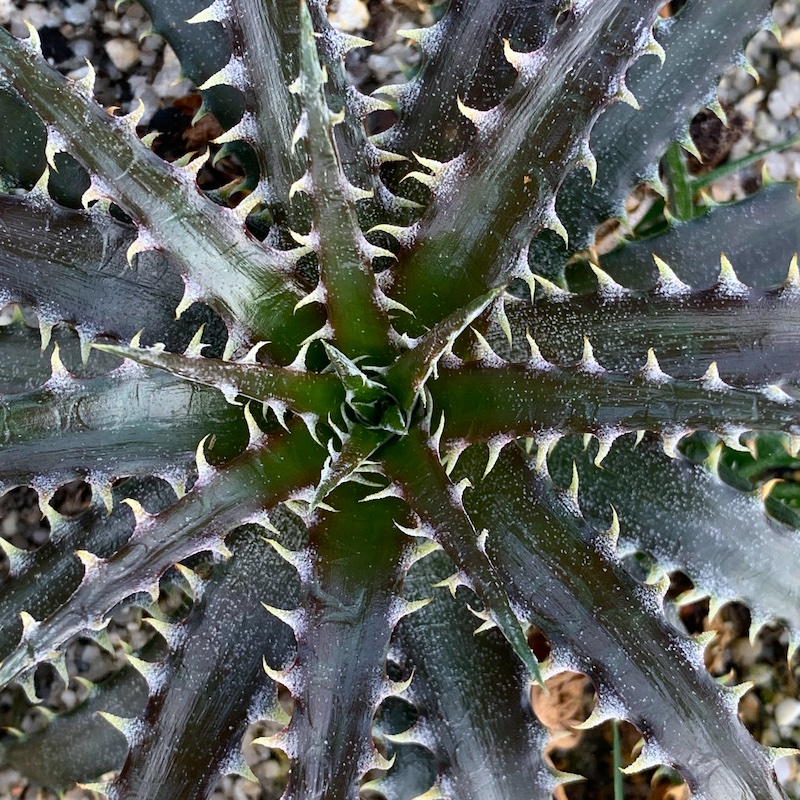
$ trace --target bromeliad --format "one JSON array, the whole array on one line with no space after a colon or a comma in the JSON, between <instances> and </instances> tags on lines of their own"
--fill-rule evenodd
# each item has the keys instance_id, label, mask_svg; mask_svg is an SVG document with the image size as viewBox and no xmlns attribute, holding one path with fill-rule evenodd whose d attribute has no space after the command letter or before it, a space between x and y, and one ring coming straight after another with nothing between
<instances>
[{"instance_id":1,"label":"bromeliad","mask_svg":"<svg viewBox=\"0 0 800 800\"><path fill-rule=\"evenodd\" d=\"M63 77L45 63L34 28L24 40L0 30L0 170L0 298L36 312L38 334L18 317L2 331L0 488L33 487L50 528L49 541L34 552L3 543L9 572L0 594L0 683L22 686L32 704L50 667L70 681L64 654L77 636L109 643L106 627L122 606L137 606L155 633L144 649L124 648L125 666L91 687L82 705L4 743L5 759L41 785L64 786L77 780L112 798L204 798L222 773L252 774L241 753L247 726L272 727L255 743L284 752L290 764L285 799L358 797L544 800L573 776L555 772L542 754L548 738L528 703L530 685L569 669L591 677L599 700L588 725L621 718L638 726L645 744L631 771L667 764L704 800L762 800L784 798L772 765L785 752L758 744L737 717L738 700L749 685L723 686L704 669L707 636L691 637L664 614L669 571L682 570L695 584L687 600L710 595L712 612L733 599L748 604L755 634L766 621L786 625L790 657L800 640L799 540L791 507L721 480L732 451L778 444L789 464L800 437L797 394L800 213L793 185L775 184L738 204L709 209L685 168L689 120L711 97L720 74L742 58L742 43L770 20L768 0L690 0L670 20L659 17L663 0L453 0L433 28L405 32L422 54L415 77L366 97L348 83L344 57L369 43L331 28L323 0L215 0L211 3L143 1L225 130L214 158L236 152L246 174L236 184L204 192L196 182L210 152L167 163L152 150L156 134L140 135L140 109L121 117L94 101L92 69L81 81ZM642 183L656 190L648 230L603 257L592 248L599 225L624 215L626 197ZM92 506L74 519L50 504L57 488L79 477L92 485ZM379 109L397 113L395 125L368 138L364 122ZM656 566L644 581L622 557L646 551ZM540 663L528 642L534 628L547 636L551 654ZM37 349L50 352L51 368L43 375Z\"/></svg>"}]
</instances>

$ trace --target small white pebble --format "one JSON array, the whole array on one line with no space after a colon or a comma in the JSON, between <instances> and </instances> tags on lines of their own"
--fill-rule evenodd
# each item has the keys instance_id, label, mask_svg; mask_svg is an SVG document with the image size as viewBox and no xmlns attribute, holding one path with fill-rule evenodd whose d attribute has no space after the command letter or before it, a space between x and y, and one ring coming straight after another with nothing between
<instances>
[{"instance_id":1,"label":"small white pebble","mask_svg":"<svg viewBox=\"0 0 800 800\"><path fill-rule=\"evenodd\" d=\"M737 68L735 72L732 76L732 82L733 86L739 93L743 95L751 91L756 86L756 82L750 73L742 69Z\"/></svg>"},{"instance_id":2,"label":"small white pebble","mask_svg":"<svg viewBox=\"0 0 800 800\"><path fill-rule=\"evenodd\" d=\"M82 60L85 59L91 59L94 49L94 45L90 40L84 39L76 39L70 42L70 45L76 57Z\"/></svg>"},{"instance_id":3,"label":"small white pebble","mask_svg":"<svg viewBox=\"0 0 800 800\"><path fill-rule=\"evenodd\" d=\"M787 169L789 173L789 178L793 180L800 180L800 152L789 150L791 151L784 151L783 155L784 159L787 164Z\"/></svg>"},{"instance_id":4,"label":"small white pebble","mask_svg":"<svg viewBox=\"0 0 800 800\"><path fill-rule=\"evenodd\" d=\"M115 38L108 41L105 45L105 50L115 67L122 72L125 72L132 68L139 60L139 49L136 43L130 40L121 38Z\"/></svg>"},{"instance_id":5,"label":"small white pebble","mask_svg":"<svg viewBox=\"0 0 800 800\"><path fill-rule=\"evenodd\" d=\"M794 14L793 4L789 4L783 5L777 4L773 10L773 19L778 26L785 26L790 22Z\"/></svg>"},{"instance_id":6,"label":"small white pebble","mask_svg":"<svg viewBox=\"0 0 800 800\"><path fill-rule=\"evenodd\" d=\"M764 160L767 171L773 180L780 181L786 180L788 176L788 165L782 153L773 152L768 154Z\"/></svg>"},{"instance_id":7,"label":"small white pebble","mask_svg":"<svg viewBox=\"0 0 800 800\"><path fill-rule=\"evenodd\" d=\"M338 30L349 33L365 30L370 20L370 15L366 5L362 0L337 0L328 14L331 25Z\"/></svg>"},{"instance_id":8,"label":"small white pebble","mask_svg":"<svg viewBox=\"0 0 800 800\"><path fill-rule=\"evenodd\" d=\"M793 725L800 716L800 702L792 698L786 698L779 703L775 709L775 720L779 727L789 727Z\"/></svg>"},{"instance_id":9,"label":"small white pebble","mask_svg":"<svg viewBox=\"0 0 800 800\"><path fill-rule=\"evenodd\" d=\"M163 65L153 83L153 89L160 98L172 98L184 96L189 91L191 84L186 80L180 80L181 72L180 63L172 48L167 45L164 49Z\"/></svg>"},{"instance_id":10,"label":"small white pebble","mask_svg":"<svg viewBox=\"0 0 800 800\"><path fill-rule=\"evenodd\" d=\"M800 71L792 69L778 81L778 90L784 96L791 107L796 111L800 106Z\"/></svg>"},{"instance_id":11,"label":"small white pebble","mask_svg":"<svg viewBox=\"0 0 800 800\"><path fill-rule=\"evenodd\" d=\"M779 91L773 91L768 98L767 105L769 112L774 119L781 121L787 119L793 113L793 107L783 92Z\"/></svg>"},{"instance_id":12,"label":"small white pebble","mask_svg":"<svg viewBox=\"0 0 800 800\"><path fill-rule=\"evenodd\" d=\"M744 95L737 104L737 108L748 120L754 120L757 112L760 108L765 96L764 89L758 88Z\"/></svg>"},{"instance_id":13,"label":"small white pebble","mask_svg":"<svg viewBox=\"0 0 800 800\"><path fill-rule=\"evenodd\" d=\"M86 0L86 2L73 4L65 7L63 13L65 21L73 25L78 26L87 24L90 20L96 4L96 0Z\"/></svg>"},{"instance_id":14,"label":"small white pebble","mask_svg":"<svg viewBox=\"0 0 800 800\"><path fill-rule=\"evenodd\" d=\"M762 111L757 114L754 130L755 136L763 142L770 143L776 142L782 137L779 129L770 115Z\"/></svg>"},{"instance_id":15,"label":"small white pebble","mask_svg":"<svg viewBox=\"0 0 800 800\"><path fill-rule=\"evenodd\" d=\"M37 3L29 3L20 11L16 11L10 16L11 30L12 35L19 38L27 38L28 34L28 30L24 22L27 21L38 30L44 27L57 27L61 22L61 17L47 9L44 5Z\"/></svg>"},{"instance_id":16,"label":"small white pebble","mask_svg":"<svg viewBox=\"0 0 800 800\"><path fill-rule=\"evenodd\" d=\"M785 51L791 51L800 48L800 28L795 27L791 27L783 33L782 45Z\"/></svg>"},{"instance_id":17,"label":"small white pebble","mask_svg":"<svg viewBox=\"0 0 800 800\"><path fill-rule=\"evenodd\" d=\"M775 761L774 768L778 782L784 785L792 778L794 771L791 757L785 757Z\"/></svg>"},{"instance_id":18,"label":"small white pebble","mask_svg":"<svg viewBox=\"0 0 800 800\"><path fill-rule=\"evenodd\" d=\"M13 0L0 0L0 24L4 25L9 23L11 16L15 11Z\"/></svg>"}]
</instances>

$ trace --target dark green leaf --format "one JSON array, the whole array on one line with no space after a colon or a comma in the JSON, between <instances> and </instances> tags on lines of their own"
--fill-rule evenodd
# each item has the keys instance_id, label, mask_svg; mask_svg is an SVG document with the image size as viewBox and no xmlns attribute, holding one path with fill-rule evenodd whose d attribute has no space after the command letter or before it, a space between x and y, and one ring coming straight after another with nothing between
<instances>
[{"instance_id":1,"label":"dark green leaf","mask_svg":"<svg viewBox=\"0 0 800 800\"><path fill-rule=\"evenodd\" d=\"M611 102L630 63L644 53L660 3L655 0L629 0L625 2L604 2L575 6L557 32L535 54L519 54L521 76L501 105L477 121L478 135L464 154L450 163L433 183L433 197L412 240L393 289L393 296L416 314L415 328L430 325L514 274L533 236L545 227L560 227L552 212L555 194L565 177L582 160L589 166L588 135L599 112Z\"/></svg>"},{"instance_id":2,"label":"dark green leaf","mask_svg":"<svg viewBox=\"0 0 800 800\"><path fill-rule=\"evenodd\" d=\"M508 318L516 340L513 349L509 349L501 331L496 330L490 338L496 351L515 360L525 360L530 355L525 335L529 331L545 358L559 364L577 363L582 355L585 337L590 338L596 359L607 369L635 373L645 366L648 350L652 347L663 372L680 380L696 378L715 361L723 379L732 385L741 387L796 380L800 366L800 321L797 308L798 295L794 289L765 291L745 288L741 294L727 297L713 290L693 291L671 296L655 291L644 293L635 292L616 297L593 293L558 299L537 298L535 306L520 302L508 308Z\"/></svg>"},{"instance_id":3,"label":"dark green leaf","mask_svg":"<svg viewBox=\"0 0 800 800\"><path fill-rule=\"evenodd\" d=\"M151 18L153 31L164 37L178 56L183 74L190 78L195 84L200 85L226 64L231 52L230 43L219 25L192 26L186 21L209 5L205 0L141 0L141 4ZM203 97L204 106L212 113L224 127L229 127L237 122L241 115L241 100L236 90L228 86L216 86L204 92Z\"/></svg>"},{"instance_id":4,"label":"dark green leaf","mask_svg":"<svg viewBox=\"0 0 800 800\"><path fill-rule=\"evenodd\" d=\"M436 787L446 795L471 800L504 800L511 797L529 800L549 800L557 781L540 756L547 735L530 710L528 677L505 638L496 629L472 635L481 622L468 610L463 594L454 597L430 586L449 577L453 565L441 554L432 554L413 567L406 582L413 597L434 597L430 604L400 623L393 640L392 654L405 673L414 677L404 697L416 708L416 720L409 730L386 738L396 743L398 765L374 786L392 800L403 795L392 787L396 780L393 772L406 768L416 746L424 746L435 753L437 769ZM421 795L431 784L420 788Z\"/></svg>"},{"instance_id":5,"label":"dark green leaf","mask_svg":"<svg viewBox=\"0 0 800 800\"><path fill-rule=\"evenodd\" d=\"M182 173L159 158L141 142L132 123L111 117L98 103L87 103L82 91L53 70L27 46L0 29L0 65L13 76L13 89L26 99L47 124L57 131L67 149L100 180L95 189L112 200L144 227L139 241L145 249L166 249L189 283L187 300L206 300L232 324L235 319L244 327L239 336L271 339L277 355L292 358L296 345L314 330L308 327L314 315L293 313L303 289L291 275L292 257L258 242L247 233L243 223L230 212L222 218L220 208L197 189L192 170ZM224 282L219 280L221 270L227 274Z\"/></svg>"},{"instance_id":6,"label":"dark green leaf","mask_svg":"<svg viewBox=\"0 0 800 800\"><path fill-rule=\"evenodd\" d=\"M591 433L613 437L628 431L648 430L658 432L668 437L676 432L700 429L717 431L722 435L749 430L779 430L791 433L797 432L800 421L797 400L776 387L764 390L731 388L722 383L713 372L693 381L668 379L646 373L630 375L608 372L591 361L573 368L561 368L532 362L527 364L483 365L473 362L456 369L441 369L438 380L430 384L435 409L445 417L445 441L465 440L470 442L544 434Z\"/></svg>"},{"instance_id":7,"label":"dark green leaf","mask_svg":"<svg viewBox=\"0 0 800 800\"><path fill-rule=\"evenodd\" d=\"M388 148L412 158L414 152L433 158L444 160L458 156L473 134L472 127L457 108L457 97L475 108L488 108L497 103L513 84L516 74L503 56L503 39L508 38L516 51L531 51L541 47L553 30L556 16L563 3L559 0L499 0L490 4L477 0L455 0L449 4L445 15L436 26L425 33L421 42L422 64L417 74L401 89L397 99L402 119L379 139ZM447 41L442 48L436 44L440 41Z\"/></svg>"},{"instance_id":8,"label":"dark green leaf","mask_svg":"<svg viewBox=\"0 0 800 800\"><path fill-rule=\"evenodd\" d=\"M113 490L114 507L110 514L101 500L97 498L92 506L75 520L51 513L49 540L34 553L18 552L17 563L12 563L10 576L4 584L0 600L0 658L5 658L19 641L22 630L19 613L24 610L38 620L47 617L69 598L81 581L84 572L81 563L70 555L77 550L87 550L102 558L109 558L121 548L129 538L134 528L133 515L128 505L119 503L124 498L134 498L150 513L155 514L163 510L175 500L174 492L164 482L151 478L138 479L132 478L119 483Z\"/></svg>"},{"instance_id":9,"label":"dark green leaf","mask_svg":"<svg viewBox=\"0 0 800 800\"><path fill-rule=\"evenodd\" d=\"M755 491L745 494L723 483L713 469L678 458L667 458L657 443L649 440L634 448L633 437L625 437L615 444L599 470L592 465L590 453L574 441L557 445L550 460L554 475L565 476L573 460L577 463L580 477L580 504L589 519L607 525L611 506L615 507L622 521L621 541L652 554L665 569L684 571L695 583L697 597L709 592L715 606L735 599L743 602L750 608L755 631L767 621L786 623L793 649L800 641L800 593L795 566L800 558L800 538L796 532L767 516L761 499Z\"/></svg>"},{"instance_id":10,"label":"dark green leaf","mask_svg":"<svg viewBox=\"0 0 800 800\"><path fill-rule=\"evenodd\" d=\"M234 555L224 563L215 565L209 579L199 581L202 588L190 614L173 632L178 643L164 660L153 665L157 671L146 707L132 736L130 753L112 789L121 796L169 800L181 797L206 798L212 793L218 776L242 768L241 742L248 724L277 713L277 687L263 672L262 659L281 662L289 658L294 648L291 632L261 607L262 602L292 605L298 594L296 572L269 547L260 528L250 526L235 533L229 542ZM132 716L128 710L114 713L124 717Z\"/></svg>"},{"instance_id":11,"label":"dark green leaf","mask_svg":"<svg viewBox=\"0 0 800 800\"><path fill-rule=\"evenodd\" d=\"M535 472L515 445L504 450L495 469L464 500L477 521L490 529L487 547L515 600L528 610L533 622L549 636L555 665L589 674L598 690L600 715L631 720L646 739L642 761L646 764L666 763L677 769L698 796L747 800L778 800L783 797L764 747L757 744L737 717L738 698L732 690L721 687L705 670L701 646L673 629L664 617L659 587L640 584L631 578L618 559L612 539L593 530L585 522L569 494L556 491L547 474ZM483 459L471 462L471 471L477 479Z\"/></svg>"},{"instance_id":12,"label":"dark green leaf","mask_svg":"<svg viewBox=\"0 0 800 800\"><path fill-rule=\"evenodd\" d=\"M57 372L43 388L34 391L0 398L0 429L2 433L0 472L0 486L22 485L36 478L51 492L60 482L87 475L102 480L128 475L183 473L192 462L199 442L206 435L217 434L212 454L226 459L240 451L247 441L246 425L240 410L228 404L218 390L188 383L162 372L142 373L132 382L125 367L109 375L80 380Z\"/></svg>"},{"instance_id":13,"label":"dark green leaf","mask_svg":"<svg viewBox=\"0 0 800 800\"><path fill-rule=\"evenodd\" d=\"M85 570L84 579L71 597L41 624L33 624L25 631L19 645L0 665L0 682L7 684L38 662L49 657L74 636L88 629L102 628L112 609L126 598L141 592L154 592L162 575L170 566L199 552L210 550L225 551L224 539L229 532L263 510L286 500L295 488L310 483L319 472L324 452L301 426L294 426L293 435L276 436L262 449L247 451L220 470L205 466L191 491L163 513L138 520L136 530L124 546L107 559L96 559L93 554L80 551Z\"/></svg>"},{"instance_id":14,"label":"dark green leaf","mask_svg":"<svg viewBox=\"0 0 800 800\"><path fill-rule=\"evenodd\" d=\"M664 65L655 57L642 59L632 67L626 81L641 107L639 111L621 104L609 108L600 118L592 133L591 145L598 162L597 181L593 187L585 172L578 171L569 177L559 195L558 211L567 223L572 251L591 245L597 227L608 218L624 214L624 203L630 192L638 183L658 177L658 164L670 144L687 135L690 119L713 97L718 78L736 63L737 53L741 54L744 42L768 22L772 0L730 0L724 3L710 3L703 0L689 0L679 14L658 24L655 37L666 53ZM532 250L532 263L553 276L560 272L569 255L555 236L536 242ZM684 280L694 282L694 276L679 273Z\"/></svg>"},{"instance_id":15,"label":"dark green leaf","mask_svg":"<svg viewBox=\"0 0 800 800\"><path fill-rule=\"evenodd\" d=\"M181 355L164 352L156 348L145 349L114 345L96 345L97 349L124 357L143 365L154 367L196 383L214 387L230 398L240 395L301 414L310 414L324 418L344 402L345 394L339 381L333 375L321 374L254 363L242 363L201 357L197 355Z\"/></svg>"},{"instance_id":16,"label":"dark green leaf","mask_svg":"<svg viewBox=\"0 0 800 800\"><path fill-rule=\"evenodd\" d=\"M452 589L461 584L469 586L486 606L493 619L533 679L540 680L538 662L529 647L520 623L512 608L504 585L483 547L481 535L463 505L461 498L462 487L455 486L449 479L438 459L434 441L417 430L412 430L409 435L390 444L384 451L384 464L389 477L399 484L401 494L409 503L419 518L418 535L431 539L440 545L455 564L457 571L453 578Z\"/></svg>"},{"instance_id":17,"label":"dark green leaf","mask_svg":"<svg viewBox=\"0 0 800 800\"><path fill-rule=\"evenodd\" d=\"M766 288L784 281L792 256L800 251L800 205L795 184L780 183L772 185L744 200L716 208L701 218L675 225L663 235L626 245L602 258L601 265L616 281L630 288L647 289L655 284L658 274L652 258L653 253L669 264L681 280L694 287L703 288L713 285L719 273L719 254L724 252L730 260L740 280L749 286Z\"/></svg>"},{"instance_id":18,"label":"dark green leaf","mask_svg":"<svg viewBox=\"0 0 800 800\"><path fill-rule=\"evenodd\" d=\"M370 739L373 716L378 704L394 689L383 672L390 633L405 611L401 591L405 572L403 556L409 548L408 540L395 526L394 521L405 517L402 505L396 498L361 502L368 492L350 483L336 491L329 500L340 512L326 514L309 529L309 550L298 555L303 562L300 610L289 620L298 641L297 660L277 678L287 685L295 699L295 710L287 730L276 738L275 745L285 750L292 761L286 798L356 799L359 780L369 768L380 764Z\"/></svg>"},{"instance_id":19,"label":"dark green leaf","mask_svg":"<svg viewBox=\"0 0 800 800\"><path fill-rule=\"evenodd\" d=\"M157 252L139 255L134 269L127 264L126 251L137 236L134 229L99 213L67 210L45 201L0 195L0 296L7 301L16 300L34 305L44 323L67 321L76 325L87 337L105 333L127 341L143 327L148 337L154 334L163 338L174 322L175 310L183 291L179 274Z\"/></svg>"}]
</instances>

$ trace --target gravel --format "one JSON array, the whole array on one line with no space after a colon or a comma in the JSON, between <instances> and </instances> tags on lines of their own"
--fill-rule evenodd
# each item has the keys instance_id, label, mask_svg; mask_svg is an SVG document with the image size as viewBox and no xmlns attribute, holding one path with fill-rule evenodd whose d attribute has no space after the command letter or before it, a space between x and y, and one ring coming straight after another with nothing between
<instances>
[{"instance_id":1,"label":"gravel","mask_svg":"<svg viewBox=\"0 0 800 800\"><path fill-rule=\"evenodd\" d=\"M738 110L747 121L743 133L730 152L730 159L735 160L788 140L800 134L800 0L781 0L774 8L774 19L782 34L780 40L770 31L761 31L753 37L746 49L746 56L759 75L758 82L746 69L738 67L730 71L722 80L718 93L721 102ZM712 196L718 203L741 198L760 183L761 165L755 165L716 183L712 188ZM795 145L782 151L768 154L763 162L769 175L776 180L800 180L800 145Z\"/></svg>"}]
</instances>

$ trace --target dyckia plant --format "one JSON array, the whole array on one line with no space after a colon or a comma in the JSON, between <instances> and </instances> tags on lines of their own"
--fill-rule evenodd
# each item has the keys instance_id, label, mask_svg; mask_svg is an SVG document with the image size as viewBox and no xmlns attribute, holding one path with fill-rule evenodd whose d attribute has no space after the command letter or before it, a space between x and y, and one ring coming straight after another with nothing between
<instances>
[{"instance_id":1,"label":"dyckia plant","mask_svg":"<svg viewBox=\"0 0 800 800\"><path fill-rule=\"evenodd\" d=\"M41 785L86 784L111 798L205 798L226 772L249 774L241 739L252 722L273 733L255 740L288 758L287 800L358 797L539 800L576 776L556 772L543 755L548 736L530 708L530 687L568 669L589 676L599 697L587 727L614 718L635 724L644 744L630 772L665 764L678 772L697 800L764 800L785 797L772 766L785 751L757 744L736 714L746 684L724 686L704 669L708 634L692 638L664 613L669 571L682 570L695 585L681 600L710 596L711 613L733 599L750 607L754 637L767 621L784 625L791 657L800 639L799 541L792 508L763 493L734 488L730 449L785 446L788 465L800 442L800 406L797 402L800 214L793 185L773 184L741 203L711 209L686 167L691 115L714 102L716 81L770 18L769 0L690 0L666 17L663 0L452 0L433 28L405 32L421 51L420 68L409 81L365 96L348 83L344 55L369 43L331 29L322 0L216 0L211 4L149 0L144 5L227 130L217 141L238 154L246 175L235 184L204 192L196 181L209 152L167 163L139 127L140 110L121 117L94 101L92 70L80 81L62 77L45 62L35 29L23 40L0 30L3 184L0 200L0 297L37 313L39 334L17 319L3 330L0 488L33 487L49 524L49 540L35 552L3 543L9 571L0 596L0 683L21 686L32 704L52 667L67 681L66 649L78 636L103 641L113 614L134 604L156 632L143 650L125 649L126 664L42 729L6 738L5 758ZM627 196L645 182L660 194L642 226L605 257L592 247L600 224L624 216ZM50 502L59 487L79 477L92 485L93 503L77 517L62 516ZM379 109L397 112L394 125L369 138L365 123ZM533 629L546 636L550 655L540 663L529 644ZM647 553L653 566L644 577L624 554ZM52 368L43 376L39 347L50 352Z\"/></svg>"}]
</instances>

